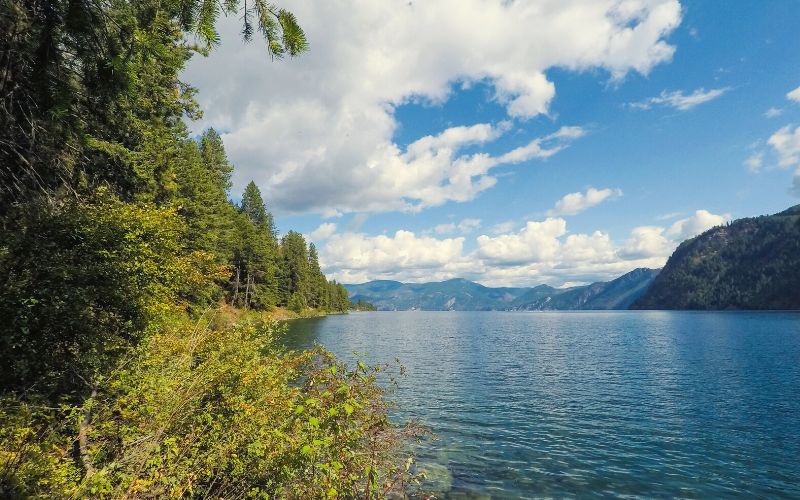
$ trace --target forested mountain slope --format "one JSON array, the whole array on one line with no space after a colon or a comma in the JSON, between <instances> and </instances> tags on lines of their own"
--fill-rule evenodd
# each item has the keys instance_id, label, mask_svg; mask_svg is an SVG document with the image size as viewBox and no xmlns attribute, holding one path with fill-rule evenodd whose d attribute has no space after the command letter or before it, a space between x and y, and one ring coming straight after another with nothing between
<instances>
[{"instance_id":1,"label":"forested mountain slope","mask_svg":"<svg viewBox=\"0 0 800 500\"><path fill-rule=\"evenodd\" d=\"M531 288L491 288L463 279L454 279L442 282L406 284L395 281L380 280L356 285L345 285L352 301L364 300L373 304L380 310L567 310L594 309L626 309L641 295L657 274L659 270L637 269L609 282L599 282L584 286L560 289L547 285L541 285Z\"/></svg>"},{"instance_id":2,"label":"forested mountain slope","mask_svg":"<svg viewBox=\"0 0 800 500\"><path fill-rule=\"evenodd\" d=\"M527 292L528 288L491 288L463 279L453 279L448 281L416 284L406 284L395 281L379 280L356 285L345 285L352 301L364 300L373 304L380 310L409 310L413 309L430 310L500 310L510 308L514 300Z\"/></svg>"},{"instance_id":3,"label":"forested mountain slope","mask_svg":"<svg viewBox=\"0 0 800 500\"><path fill-rule=\"evenodd\" d=\"M639 268L609 282L597 282L587 286L575 287L567 289L554 289L546 290L543 285L532 290L537 296L528 301L524 301L524 297L517 301L516 308L526 310L607 310L628 309L632 303L642 295L658 274L659 270L655 269Z\"/></svg>"},{"instance_id":4,"label":"forested mountain slope","mask_svg":"<svg viewBox=\"0 0 800 500\"><path fill-rule=\"evenodd\" d=\"M775 215L741 219L726 226L715 227L696 237L682 243L672 255L663 270L648 290L632 307L639 309L800 309L800 204Z\"/></svg>"}]
</instances>

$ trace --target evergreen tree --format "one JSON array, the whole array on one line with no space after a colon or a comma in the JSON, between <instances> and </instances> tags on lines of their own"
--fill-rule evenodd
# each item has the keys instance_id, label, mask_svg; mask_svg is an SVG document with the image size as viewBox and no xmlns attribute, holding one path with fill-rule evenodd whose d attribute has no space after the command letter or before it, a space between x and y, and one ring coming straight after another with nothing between
<instances>
[{"instance_id":1,"label":"evergreen tree","mask_svg":"<svg viewBox=\"0 0 800 500\"><path fill-rule=\"evenodd\" d=\"M279 303L277 270L278 258L278 244L274 234L271 214L267 211L258 187L251 180L243 193L237 221L238 235L232 263L233 273L231 280L231 302L245 307L268 308Z\"/></svg>"},{"instance_id":2,"label":"evergreen tree","mask_svg":"<svg viewBox=\"0 0 800 500\"><path fill-rule=\"evenodd\" d=\"M327 281L321 270L319 262L318 253L313 242L310 242L308 246L308 258L309 280L309 285L307 289L307 301L309 306L318 309L327 309L329 304L326 298L326 291Z\"/></svg>"},{"instance_id":3,"label":"evergreen tree","mask_svg":"<svg viewBox=\"0 0 800 500\"><path fill-rule=\"evenodd\" d=\"M263 199L260 190L252 180L247 185L242 195L242 200L240 205L240 209L250 220L253 224L262 229L266 229L267 225L267 213Z\"/></svg>"},{"instance_id":4,"label":"evergreen tree","mask_svg":"<svg viewBox=\"0 0 800 500\"><path fill-rule=\"evenodd\" d=\"M307 304L309 284L308 252L305 240L301 234L290 230L282 239L280 252L281 256L280 264L282 268L280 290L282 303L288 304L293 295L299 295L294 301L301 300Z\"/></svg>"},{"instance_id":5,"label":"evergreen tree","mask_svg":"<svg viewBox=\"0 0 800 500\"><path fill-rule=\"evenodd\" d=\"M0 18L0 49L4 69L0 76L0 188L0 217L16 203L23 203L43 195L50 198L61 189L80 192L107 183L126 198L155 187L169 188L171 173L166 161L176 152L165 131L185 134L182 116L198 116L193 89L179 80L180 72L192 54L207 51L220 40L214 24L221 13L242 18L244 39L251 40L256 27L265 38L269 55L279 57L299 54L308 48L305 36L292 14L262 1L225 0L222 4L205 0L145 0L134 2L97 2L93 0L3 0Z\"/></svg>"},{"instance_id":6,"label":"evergreen tree","mask_svg":"<svg viewBox=\"0 0 800 500\"><path fill-rule=\"evenodd\" d=\"M226 194L231 189L231 175L234 167L229 163L222 139L214 128L208 128L202 135L200 141L200 151L203 163L207 171L214 177L213 181L215 185L221 187Z\"/></svg>"}]
</instances>

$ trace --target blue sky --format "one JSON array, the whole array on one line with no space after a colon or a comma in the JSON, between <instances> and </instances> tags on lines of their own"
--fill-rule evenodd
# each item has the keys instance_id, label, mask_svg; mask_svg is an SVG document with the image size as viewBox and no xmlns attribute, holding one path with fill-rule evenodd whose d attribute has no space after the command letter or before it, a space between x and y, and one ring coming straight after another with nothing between
<instances>
[{"instance_id":1,"label":"blue sky","mask_svg":"<svg viewBox=\"0 0 800 500\"><path fill-rule=\"evenodd\" d=\"M387 0L385 7L376 2L344 2L337 11L322 12L312 3L299 2L297 12L311 39L311 52L298 59L271 63L231 35L209 59L192 62L186 78L198 87L207 117L196 127L217 126L238 169L235 190L252 178L261 186L282 230L297 229L316 241L327 273L348 282L382 278L417 281L464 277L493 285L571 284L606 279L640 266L660 267L680 240L732 218L777 212L800 202L792 188L800 167L800 95L789 94L800 86L800 4L786 0L757 2L646 0L595 2L544 2L516 13L513 4L498 3L490 12L479 0L459 3L463 12L445 17L447 0L417 7L409 3L407 15L395 15L399 3ZM363 14L357 35L324 32L325 20L341 14L342 5ZM484 43L475 49L470 38L458 45L464 27L485 16ZM538 152L513 162L499 161L510 151L535 144ZM470 168L478 173L464 181L462 173ZM574 134L551 137L569 126Z\"/></svg>"}]
</instances>

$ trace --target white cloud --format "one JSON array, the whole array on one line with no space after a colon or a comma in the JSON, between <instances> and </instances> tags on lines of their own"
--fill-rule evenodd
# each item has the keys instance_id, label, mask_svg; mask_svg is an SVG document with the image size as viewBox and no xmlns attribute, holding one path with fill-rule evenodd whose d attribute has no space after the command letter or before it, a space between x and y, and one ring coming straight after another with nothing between
<instances>
[{"instance_id":1,"label":"white cloud","mask_svg":"<svg viewBox=\"0 0 800 500\"><path fill-rule=\"evenodd\" d=\"M784 168L795 167L794 175L790 191L795 197L800 197L800 126L796 126L793 130L791 124L780 129L769 138L767 142L774 150L778 157L778 165Z\"/></svg>"},{"instance_id":2,"label":"white cloud","mask_svg":"<svg viewBox=\"0 0 800 500\"><path fill-rule=\"evenodd\" d=\"M514 220L505 221L495 224L491 229L491 234L495 235L512 232L516 224Z\"/></svg>"},{"instance_id":3,"label":"white cloud","mask_svg":"<svg viewBox=\"0 0 800 500\"><path fill-rule=\"evenodd\" d=\"M781 168L795 168L792 184L789 192L795 196L800 197L800 126L786 125L771 135L767 141L767 145L772 148L772 152L777 160L777 166ZM763 166L764 150L754 152L745 162L745 165L753 171L758 171Z\"/></svg>"},{"instance_id":4,"label":"white cloud","mask_svg":"<svg viewBox=\"0 0 800 500\"><path fill-rule=\"evenodd\" d=\"M451 222L452 223L438 224L433 228L433 232L440 235L445 234L453 234L456 230L456 224Z\"/></svg>"},{"instance_id":5,"label":"white cloud","mask_svg":"<svg viewBox=\"0 0 800 500\"><path fill-rule=\"evenodd\" d=\"M575 263L579 262L598 263L607 263L616 261L617 259L614 246L608 234L598 231L596 231L590 235L584 234L572 234L567 237L561 248L561 256L564 261Z\"/></svg>"},{"instance_id":6,"label":"white cloud","mask_svg":"<svg viewBox=\"0 0 800 500\"><path fill-rule=\"evenodd\" d=\"M633 259L666 258L674 250L675 244L664 236L664 228L653 226L641 226L633 229L629 238L628 238L620 252L621 257Z\"/></svg>"},{"instance_id":7,"label":"white cloud","mask_svg":"<svg viewBox=\"0 0 800 500\"><path fill-rule=\"evenodd\" d=\"M459 231L463 234L468 234L481 227L481 220L474 218L468 218L462 220L457 226Z\"/></svg>"},{"instance_id":8,"label":"white cloud","mask_svg":"<svg viewBox=\"0 0 800 500\"><path fill-rule=\"evenodd\" d=\"M471 279L493 286L515 285L527 286L545 283L558 286L570 282L588 282L612 279L637 267L661 267L682 240L729 220L729 215L716 215L704 210L698 210L690 217L677 221L667 228L656 226L635 227L624 241L616 242L604 231L569 234L564 218L550 218L540 221L528 221L522 229L493 236L481 235L475 238L475 250L465 252L465 237L439 239L431 236L418 236L408 231L399 231L391 236L382 235L374 236L352 233L334 234L319 254L325 271L344 283L361 282L373 279L392 279L415 282L441 280L459 277Z\"/></svg>"},{"instance_id":9,"label":"white cloud","mask_svg":"<svg viewBox=\"0 0 800 500\"><path fill-rule=\"evenodd\" d=\"M544 138L499 157L459 151L466 146L486 144L508 129L506 124L481 124L470 127L455 127L423 138L406 148L392 141L398 128L396 108L413 100L438 104L447 100L454 85L484 82L492 87L495 100L505 106L509 117L525 119L547 112L557 90L545 72L554 66L574 71L601 69L617 80L632 71L646 74L656 65L671 60L675 48L664 41L680 22L682 12L678 0L546 0L523 2L476 0L434 0L422 2L358 0L331 2L299 0L289 5L309 36L311 51L296 59L270 63L258 41L244 46L239 42L240 19L233 17L220 25L223 42L208 60L194 59L183 76L200 89L198 97L206 113L196 128L212 125L221 130L229 155L236 166L234 190L253 178L278 212L338 212L418 209L451 201L465 201L496 184L489 172L495 165L551 156L580 133L580 129L562 129L559 137Z\"/></svg>"},{"instance_id":10,"label":"white cloud","mask_svg":"<svg viewBox=\"0 0 800 500\"><path fill-rule=\"evenodd\" d=\"M430 237L418 237L412 232L400 230L391 236L381 235L371 236L355 233L336 234L330 238L320 253L320 260L326 272L331 273L338 279L345 282L358 282L378 278L389 278L402 276L404 280L414 276L424 277L449 272L459 272L458 262L463 261L463 237L442 239Z\"/></svg>"},{"instance_id":11,"label":"white cloud","mask_svg":"<svg viewBox=\"0 0 800 500\"><path fill-rule=\"evenodd\" d=\"M731 220L730 214L717 215L705 210L697 210L694 215L684 219L679 220L674 223L667 229L666 234L674 240L681 241L698 235L716 226L722 225Z\"/></svg>"},{"instance_id":12,"label":"white cloud","mask_svg":"<svg viewBox=\"0 0 800 500\"><path fill-rule=\"evenodd\" d=\"M589 188L585 193L577 192L571 193L566 195L556 202L555 206L547 212L547 216L562 216L575 215L601 203L606 200L616 198L622 196L622 191L619 189L601 189Z\"/></svg>"},{"instance_id":13,"label":"white cloud","mask_svg":"<svg viewBox=\"0 0 800 500\"><path fill-rule=\"evenodd\" d=\"M546 261L554 258L560 247L559 237L563 236L566 232L566 221L561 218L548 218L544 221L538 222L529 221L524 228L517 233L500 235L493 237L482 235L477 238L477 253L479 257L491 262L507 264Z\"/></svg>"},{"instance_id":14,"label":"white cloud","mask_svg":"<svg viewBox=\"0 0 800 500\"><path fill-rule=\"evenodd\" d=\"M782 167L790 167L800 165L800 126L794 127L788 125L778 130L768 139L767 143L772 146L778 157L778 164Z\"/></svg>"},{"instance_id":15,"label":"white cloud","mask_svg":"<svg viewBox=\"0 0 800 500\"><path fill-rule=\"evenodd\" d=\"M702 88L698 89L693 92L688 94L683 91L675 91L669 92L665 90L658 96L649 98L643 101L629 104L632 107L642 109L649 109L655 106L668 106L681 111L685 111L703 103L708 102L721 96L731 89L728 87L712 89L707 91Z\"/></svg>"},{"instance_id":16,"label":"white cloud","mask_svg":"<svg viewBox=\"0 0 800 500\"><path fill-rule=\"evenodd\" d=\"M337 226L335 223L323 223L316 229L309 234L310 241L316 242L325 240L335 233Z\"/></svg>"},{"instance_id":17,"label":"white cloud","mask_svg":"<svg viewBox=\"0 0 800 500\"><path fill-rule=\"evenodd\" d=\"M470 233L481 226L481 220L474 218L465 218L457 224L453 223L440 224L434 227L433 231L437 234L451 234L457 232L465 235Z\"/></svg>"},{"instance_id":18,"label":"white cloud","mask_svg":"<svg viewBox=\"0 0 800 500\"><path fill-rule=\"evenodd\" d=\"M770 107L764 114L765 117L769 118L773 118L779 116L783 113L783 109L780 108Z\"/></svg>"},{"instance_id":19,"label":"white cloud","mask_svg":"<svg viewBox=\"0 0 800 500\"><path fill-rule=\"evenodd\" d=\"M758 172L762 168L763 164L763 152L757 152L752 154L746 159L744 163L747 168L752 172Z\"/></svg>"},{"instance_id":20,"label":"white cloud","mask_svg":"<svg viewBox=\"0 0 800 500\"><path fill-rule=\"evenodd\" d=\"M800 86L795 89L786 94L787 99L800 103Z\"/></svg>"}]
</instances>

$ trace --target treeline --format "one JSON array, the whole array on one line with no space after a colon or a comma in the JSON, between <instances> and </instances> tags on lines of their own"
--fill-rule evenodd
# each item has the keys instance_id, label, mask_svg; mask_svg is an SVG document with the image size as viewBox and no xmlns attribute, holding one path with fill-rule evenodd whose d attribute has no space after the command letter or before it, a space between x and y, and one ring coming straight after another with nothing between
<instances>
[{"instance_id":1,"label":"treeline","mask_svg":"<svg viewBox=\"0 0 800 500\"><path fill-rule=\"evenodd\" d=\"M369 302L362 299L359 299L358 301L350 303L350 309L356 311L377 311L376 306Z\"/></svg>"},{"instance_id":2,"label":"treeline","mask_svg":"<svg viewBox=\"0 0 800 500\"><path fill-rule=\"evenodd\" d=\"M718 310L743 309L800 310L800 294L797 287L800 282L800 204L777 214L736 220L723 226L718 226L682 243L675 251L647 291L631 308L635 309L671 309Z\"/></svg>"},{"instance_id":3,"label":"treeline","mask_svg":"<svg viewBox=\"0 0 800 500\"><path fill-rule=\"evenodd\" d=\"M392 493L409 477L409 466L395 454L404 440L388 419L388 408L374 370L361 364L351 371L322 350L289 353L276 341L281 329L250 312L229 319L218 307L225 302L246 310L265 310L277 306L345 311L350 304L343 286L327 281L320 271L316 249L293 231L278 239L274 222L256 186L250 183L237 206L229 201L232 169L219 135L213 129L193 138L183 120L201 116L192 87L178 78L190 56L207 53L220 41L214 25L223 13L241 19L244 40L263 34L268 56L297 55L307 49L306 37L292 14L265 2L189 0L0 0L0 498L157 498L374 497Z\"/></svg>"},{"instance_id":4,"label":"treeline","mask_svg":"<svg viewBox=\"0 0 800 500\"><path fill-rule=\"evenodd\" d=\"M228 201L233 167L229 164L220 135L213 129L207 129L197 142L196 162L189 165L184 174L175 178L181 197L176 200L179 214L186 220L188 227L186 242L187 248L210 253L218 262L227 266L230 274L210 300L223 300L235 306L249 309L268 310L276 306L287 307L297 312L312 308L326 311L345 312L349 304L346 291L342 285L327 280L321 270L317 251L312 241L308 243L300 233L290 231L279 239L273 216L268 210L258 187L252 181L246 186L238 206Z\"/></svg>"}]
</instances>

